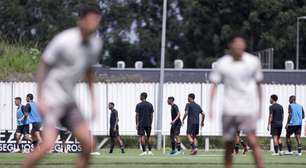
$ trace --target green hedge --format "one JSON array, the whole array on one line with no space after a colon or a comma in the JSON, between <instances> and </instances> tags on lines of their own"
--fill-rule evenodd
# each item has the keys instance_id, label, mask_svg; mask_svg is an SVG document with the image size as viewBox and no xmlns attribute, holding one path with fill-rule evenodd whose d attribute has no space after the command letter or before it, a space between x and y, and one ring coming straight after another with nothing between
<instances>
[{"instance_id":1,"label":"green hedge","mask_svg":"<svg viewBox=\"0 0 306 168\"><path fill-rule=\"evenodd\" d=\"M39 61L41 53L38 49L25 46L17 44L10 44L4 40L0 40L0 80L9 81L31 81L34 79L34 75L33 75L36 70L37 65Z\"/></svg>"},{"instance_id":2,"label":"green hedge","mask_svg":"<svg viewBox=\"0 0 306 168\"><path fill-rule=\"evenodd\" d=\"M210 141L210 149L214 150L215 149L224 149L223 144L224 146L224 142L222 137L209 137ZM136 136L123 136L122 138L127 148L138 148L138 137ZM260 137L259 136L258 141L262 149L267 150L271 149L270 148L270 139L272 138L266 137ZM198 138L199 146L200 149L204 149L205 137L202 136ZM190 146L186 136L182 136L181 139L184 145L188 148L190 148ZM170 149L171 145L171 141L168 135L166 138L166 145L167 149ZM294 137L292 137L291 141L293 150L295 150L297 145L296 146L296 141ZM157 148L156 147L156 136L152 136L153 147ZM302 138L303 149L306 150L306 138ZM282 138L283 142L283 146L284 150L287 150L287 146L286 143L285 138ZM105 136L97 138L98 142L100 142ZM107 148L109 147L109 143L111 141L108 141L108 143L102 148ZM245 137L242 137L243 140L245 140Z\"/></svg>"}]
</instances>

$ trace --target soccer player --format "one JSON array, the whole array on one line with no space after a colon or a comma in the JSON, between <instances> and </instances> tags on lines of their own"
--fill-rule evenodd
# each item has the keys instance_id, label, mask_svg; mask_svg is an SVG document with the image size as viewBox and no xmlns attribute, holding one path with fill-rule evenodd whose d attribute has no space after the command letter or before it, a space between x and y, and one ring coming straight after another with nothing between
<instances>
[{"instance_id":1,"label":"soccer player","mask_svg":"<svg viewBox=\"0 0 306 168\"><path fill-rule=\"evenodd\" d=\"M285 127L287 131L286 136L286 140L288 149L288 153L285 154L293 154L291 150L291 141L290 136L295 133L295 137L298 145L298 151L297 155L300 156L302 155L301 149L302 150L301 136L302 120L304 119L305 115L303 108L301 105L296 103L296 97L294 96L290 96L289 99L290 105L289 103L288 111L289 113L287 122L286 127Z\"/></svg>"},{"instance_id":2,"label":"soccer player","mask_svg":"<svg viewBox=\"0 0 306 168\"><path fill-rule=\"evenodd\" d=\"M17 123L17 127L15 135L16 137L16 147L17 147L13 152L15 153L22 152L22 148L21 143L22 139L21 137L23 134L26 140L31 142L31 139L29 129L28 114L26 113L24 113L24 107L21 102L22 102L22 99L20 97L16 97L15 100L15 104L17 107L16 115Z\"/></svg>"},{"instance_id":3,"label":"soccer player","mask_svg":"<svg viewBox=\"0 0 306 168\"><path fill-rule=\"evenodd\" d=\"M172 106L171 107L171 127L170 134L172 150L170 153L170 155L175 155L180 154L181 148L181 141L179 136L180 134L180 130L182 123L180 117L180 112L178 107L174 102L174 97L168 97L168 105ZM177 152L176 150L177 148Z\"/></svg>"},{"instance_id":4,"label":"soccer player","mask_svg":"<svg viewBox=\"0 0 306 168\"><path fill-rule=\"evenodd\" d=\"M210 118L213 118L213 109L214 99L216 95L217 88L217 84L223 82L224 86L223 117L222 116L223 128L223 133L225 141L225 161L224 163L226 168L232 168L232 149L234 145L237 131L240 130L247 134L248 143L253 150L253 155L257 168L263 168L264 164L260 152L260 147L257 142L256 135L256 121L261 117L261 97L262 93L260 84L263 78L260 62L258 58L246 52L247 44L243 35L239 34L234 34L230 36L228 44L229 49L229 53L218 60L215 68L210 75L210 78L212 85L210 96L210 104L209 109Z\"/></svg>"},{"instance_id":5,"label":"soccer player","mask_svg":"<svg viewBox=\"0 0 306 168\"><path fill-rule=\"evenodd\" d=\"M201 127L205 127L204 126L205 115L201 107L194 101L195 99L195 95L192 93L191 92L188 96L188 103L186 104L184 117L183 118L183 124L185 119L188 115L187 126L187 137L190 143L192 148L191 155L196 155L198 150L198 142L197 137L199 133L200 120L199 117L200 113L202 115L201 126Z\"/></svg>"},{"instance_id":6,"label":"soccer player","mask_svg":"<svg viewBox=\"0 0 306 168\"><path fill-rule=\"evenodd\" d=\"M33 100L34 98L33 94L29 93L26 97L27 104L24 109L26 115L27 113L28 115L28 123L32 125L31 134L33 140L32 143L34 146L35 147L39 146L40 143L42 143L41 133L40 132L42 119L41 115L38 110L37 107L36 103Z\"/></svg>"},{"instance_id":7,"label":"soccer player","mask_svg":"<svg viewBox=\"0 0 306 168\"><path fill-rule=\"evenodd\" d=\"M140 98L141 102L137 104L136 109L136 123L137 133L139 137L139 145L140 143L143 151L144 152L139 155L142 156L149 155L153 155L151 148L152 148L150 140L151 130L152 126L153 116L154 111L153 106L150 102L146 101L147 97L147 93L143 92L142 94L141 92ZM146 143L147 141L148 151L146 151L146 150ZM146 140L145 138L146 135Z\"/></svg>"},{"instance_id":8,"label":"soccer player","mask_svg":"<svg viewBox=\"0 0 306 168\"><path fill-rule=\"evenodd\" d=\"M267 130L270 131L271 134L273 139L274 145L274 151L273 155L277 156L278 155L282 155L282 142L280 137L281 135L283 124L283 118L284 114L283 107L279 104L277 103L278 97L278 96L274 94L270 96L270 101L271 105L269 108L269 114L268 125Z\"/></svg>"},{"instance_id":9,"label":"soccer player","mask_svg":"<svg viewBox=\"0 0 306 168\"><path fill-rule=\"evenodd\" d=\"M109 106L109 110L111 110L110 121L110 129L111 145L109 153L113 153L113 149L115 144L115 139L119 143L122 155L123 154L125 153L124 149L124 145L122 140L119 134L119 126L118 124L119 120L118 115L118 111L114 108L115 106L116 105L112 102L110 102L108 106Z\"/></svg>"},{"instance_id":10,"label":"soccer player","mask_svg":"<svg viewBox=\"0 0 306 168\"><path fill-rule=\"evenodd\" d=\"M76 168L84 168L88 167L90 157L90 153L94 146L93 138L90 133L88 123L82 115L73 97L74 88L78 81L84 79L88 82L90 94L92 102L92 118L94 118L96 110L95 105L96 105L93 86L94 78L92 67L98 60L102 46L102 41L95 35L98 29L102 18L99 7L91 5L85 5L81 7L79 14L78 27L68 29L58 34L49 44L42 55L42 59L39 65L37 74L38 88L39 112L41 112L45 118L43 137L43 142L40 146L40 150L36 149L28 156L23 165L22 168L31 168L35 166L53 146L58 134L56 126L61 125L72 131L72 134L81 142L82 150L76 162Z\"/></svg>"},{"instance_id":11,"label":"soccer player","mask_svg":"<svg viewBox=\"0 0 306 168\"><path fill-rule=\"evenodd\" d=\"M237 154L235 155L239 154L239 149L240 143L243 147L244 151L243 150L243 155L247 155L246 154L248 150L248 147L246 143L240 136L241 131L239 129L236 134L235 144L234 148L233 153Z\"/></svg>"}]
</instances>

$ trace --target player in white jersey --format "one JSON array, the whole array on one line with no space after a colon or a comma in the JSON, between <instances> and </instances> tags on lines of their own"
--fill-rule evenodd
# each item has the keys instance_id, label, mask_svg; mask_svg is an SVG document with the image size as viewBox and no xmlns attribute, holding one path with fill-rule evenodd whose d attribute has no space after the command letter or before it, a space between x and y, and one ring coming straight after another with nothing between
<instances>
[{"instance_id":1,"label":"player in white jersey","mask_svg":"<svg viewBox=\"0 0 306 168\"><path fill-rule=\"evenodd\" d=\"M38 104L39 112L43 115L45 119L43 137L43 142L38 150L34 150L25 161L22 168L31 168L35 166L53 146L58 134L57 125L61 125L69 129L80 142L82 147L82 150L79 157L76 161L76 168L83 168L88 167L90 156L90 152L94 145L89 129L88 122L85 120L76 104L73 93L74 88L77 83L84 78L88 82L92 103L92 114L94 118L96 108L93 87L93 73L91 67L98 61L98 57L101 53L102 43L95 35L102 19L99 7L85 5L80 8L78 26L74 28L68 29L56 35L46 48L42 56L42 59L39 65L37 74L38 88Z\"/></svg>"},{"instance_id":2,"label":"player in white jersey","mask_svg":"<svg viewBox=\"0 0 306 168\"><path fill-rule=\"evenodd\" d=\"M210 117L213 118L213 106L217 88L217 84L223 82L224 86L223 117L222 116L223 127L223 131L225 142L225 168L232 168L232 152L237 131L240 130L247 134L249 144L253 151L254 160L255 160L257 168L263 168L264 164L260 152L260 147L257 142L256 135L256 123L261 115L261 88L260 84L263 79L260 62L258 58L246 52L245 51L247 47L246 41L243 35L235 34L230 37L228 45L229 49L229 53L218 60L215 68L211 74L210 78L212 85L210 96Z\"/></svg>"}]
</instances>

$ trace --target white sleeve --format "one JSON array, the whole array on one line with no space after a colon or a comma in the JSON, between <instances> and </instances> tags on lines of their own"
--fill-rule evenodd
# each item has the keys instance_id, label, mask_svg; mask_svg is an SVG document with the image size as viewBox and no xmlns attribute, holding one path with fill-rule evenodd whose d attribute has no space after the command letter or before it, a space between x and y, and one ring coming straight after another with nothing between
<instances>
[{"instance_id":1,"label":"white sleeve","mask_svg":"<svg viewBox=\"0 0 306 168\"><path fill-rule=\"evenodd\" d=\"M49 65L53 65L58 57L60 50L60 41L58 37L56 37L51 40L51 41L47 46L44 51L42 56L42 60L47 64Z\"/></svg>"},{"instance_id":2,"label":"white sleeve","mask_svg":"<svg viewBox=\"0 0 306 168\"><path fill-rule=\"evenodd\" d=\"M257 82L261 82L263 79L263 74L260 61L259 59L255 59L257 60L256 63L255 79Z\"/></svg>"},{"instance_id":3,"label":"white sleeve","mask_svg":"<svg viewBox=\"0 0 306 168\"><path fill-rule=\"evenodd\" d=\"M223 80L222 76L223 76L219 65L219 63L220 65L219 60L216 64L215 68L213 69L209 76L210 81L214 83L219 83Z\"/></svg>"}]
</instances>

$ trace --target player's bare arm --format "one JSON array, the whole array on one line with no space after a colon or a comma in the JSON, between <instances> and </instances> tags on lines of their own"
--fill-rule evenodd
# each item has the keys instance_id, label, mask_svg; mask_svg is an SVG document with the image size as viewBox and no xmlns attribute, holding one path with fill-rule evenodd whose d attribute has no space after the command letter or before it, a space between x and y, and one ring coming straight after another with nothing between
<instances>
[{"instance_id":1,"label":"player's bare arm","mask_svg":"<svg viewBox=\"0 0 306 168\"><path fill-rule=\"evenodd\" d=\"M37 83L38 99L38 109L41 114L44 115L46 114L46 109L43 98L42 93L42 86L45 79L46 75L48 71L48 65L42 60L41 60L38 66L38 68L36 77Z\"/></svg>"},{"instance_id":2,"label":"player's bare arm","mask_svg":"<svg viewBox=\"0 0 306 168\"><path fill-rule=\"evenodd\" d=\"M269 111L268 123L267 130L269 131L271 126L272 118L272 109L270 106Z\"/></svg>"},{"instance_id":3,"label":"player's bare arm","mask_svg":"<svg viewBox=\"0 0 306 168\"><path fill-rule=\"evenodd\" d=\"M201 123L201 127L204 127L205 115L205 114L202 110L201 114L202 118Z\"/></svg>"},{"instance_id":4,"label":"player's bare arm","mask_svg":"<svg viewBox=\"0 0 306 168\"><path fill-rule=\"evenodd\" d=\"M184 121L185 119L188 115L188 111L185 111L185 113L182 120L182 124L184 124Z\"/></svg>"},{"instance_id":5,"label":"player's bare arm","mask_svg":"<svg viewBox=\"0 0 306 168\"><path fill-rule=\"evenodd\" d=\"M214 109L213 108L214 101L217 91L217 85L216 83L212 83L210 95L209 108L209 113L208 111L210 119L212 119L214 117L213 114Z\"/></svg>"},{"instance_id":6,"label":"player's bare arm","mask_svg":"<svg viewBox=\"0 0 306 168\"><path fill-rule=\"evenodd\" d=\"M96 115L96 102L94 92L94 74L92 68L88 68L90 69L87 69L86 73L85 78L88 84L90 94L92 102L92 119L94 119Z\"/></svg>"},{"instance_id":7,"label":"player's bare arm","mask_svg":"<svg viewBox=\"0 0 306 168\"><path fill-rule=\"evenodd\" d=\"M135 119L136 123L136 129L138 129L139 123L139 113L137 111L136 113Z\"/></svg>"},{"instance_id":8,"label":"player's bare arm","mask_svg":"<svg viewBox=\"0 0 306 168\"><path fill-rule=\"evenodd\" d=\"M259 109L258 114L258 118L260 119L262 115L262 89L261 82L257 82L257 87L258 101L258 106L259 104L258 111Z\"/></svg>"},{"instance_id":9,"label":"player's bare arm","mask_svg":"<svg viewBox=\"0 0 306 168\"><path fill-rule=\"evenodd\" d=\"M292 111L289 105L288 112L288 116L287 123L285 127L287 129L288 129L288 125L291 119L292 115Z\"/></svg>"}]
</instances>

